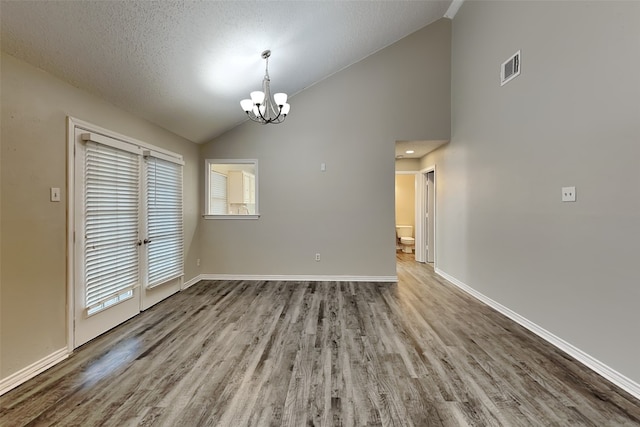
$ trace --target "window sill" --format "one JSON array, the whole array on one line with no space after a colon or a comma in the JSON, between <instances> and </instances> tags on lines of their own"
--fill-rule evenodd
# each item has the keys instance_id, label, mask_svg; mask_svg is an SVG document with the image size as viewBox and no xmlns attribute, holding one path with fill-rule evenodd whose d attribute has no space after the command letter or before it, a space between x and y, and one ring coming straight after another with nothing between
<instances>
[{"instance_id":1,"label":"window sill","mask_svg":"<svg viewBox=\"0 0 640 427\"><path fill-rule=\"evenodd\" d=\"M237 220L256 220L260 218L260 214L250 215L208 215L204 214L206 215L202 215L203 219L208 220L228 219Z\"/></svg>"}]
</instances>

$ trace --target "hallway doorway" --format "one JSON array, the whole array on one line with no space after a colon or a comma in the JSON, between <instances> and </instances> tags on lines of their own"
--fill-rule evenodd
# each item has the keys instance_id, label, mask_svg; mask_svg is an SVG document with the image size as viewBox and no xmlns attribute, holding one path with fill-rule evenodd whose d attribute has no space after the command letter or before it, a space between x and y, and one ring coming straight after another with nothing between
<instances>
[{"instance_id":1,"label":"hallway doorway","mask_svg":"<svg viewBox=\"0 0 640 427\"><path fill-rule=\"evenodd\" d=\"M416 261L426 263L435 263L436 244L435 233L436 209L436 173L435 166L430 167L422 170L416 176L416 195L415 199L416 209L415 257Z\"/></svg>"}]
</instances>

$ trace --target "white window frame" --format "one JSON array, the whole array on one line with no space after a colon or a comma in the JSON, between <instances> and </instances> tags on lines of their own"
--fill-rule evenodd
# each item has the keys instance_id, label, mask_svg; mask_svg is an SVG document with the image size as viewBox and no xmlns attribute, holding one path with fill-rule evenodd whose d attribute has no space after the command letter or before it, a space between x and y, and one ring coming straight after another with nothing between
<instances>
[{"instance_id":1,"label":"white window frame","mask_svg":"<svg viewBox=\"0 0 640 427\"><path fill-rule=\"evenodd\" d=\"M205 209L203 216L204 219L231 219L235 220L252 219L259 219L260 215L259 206L259 196L258 159L205 159L205 201L204 205ZM252 165L254 169L255 185L255 214L237 214L229 215L211 214L211 199L210 194L211 190L210 186L211 178L210 173L214 164L237 164Z\"/></svg>"}]
</instances>

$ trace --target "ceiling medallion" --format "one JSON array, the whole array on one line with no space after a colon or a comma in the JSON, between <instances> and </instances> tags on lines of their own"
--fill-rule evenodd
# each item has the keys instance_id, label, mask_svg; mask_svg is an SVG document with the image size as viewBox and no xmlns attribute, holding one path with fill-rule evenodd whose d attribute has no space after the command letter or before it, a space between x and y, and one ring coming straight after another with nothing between
<instances>
[{"instance_id":1,"label":"ceiling medallion","mask_svg":"<svg viewBox=\"0 0 640 427\"><path fill-rule=\"evenodd\" d=\"M268 60L271 54L271 50L266 50L260 55L266 61L265 74L262 85L262 91L254 91L250 93L251 99L243 99L240 103L242 108L251 120L263 124L278 124L283 122L290 110L290 106L287 102L287 93L276 93L271 99L270 86L270 79L268 71Z\"/></svg>"}]
</instances>

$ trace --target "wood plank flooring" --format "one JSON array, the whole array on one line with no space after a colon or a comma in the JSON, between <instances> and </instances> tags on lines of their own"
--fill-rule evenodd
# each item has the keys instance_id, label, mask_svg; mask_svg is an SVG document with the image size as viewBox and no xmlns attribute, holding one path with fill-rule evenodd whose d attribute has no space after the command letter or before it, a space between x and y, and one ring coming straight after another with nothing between
<instances>
[{"instance_id":1,"label":"wood plank flooring","mask_svg":"<svg viewBox=\"0 0 640 427\"><path fill-rule=\"evenodd\" d=\"M410 255L398 254L399 284L315 282L258 282L238 281L202 282L172 297L75 351L68 359L0 398L0 424L4 426L491 426L640 426L640 403L560 351L435 275L431 266L415 263Z\"/></svg>"}]
</instances>

